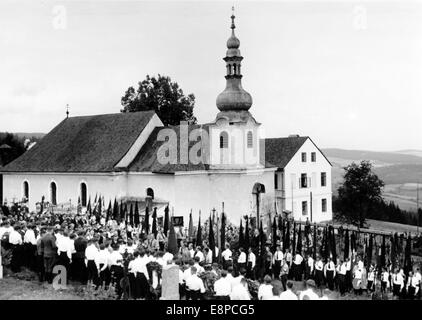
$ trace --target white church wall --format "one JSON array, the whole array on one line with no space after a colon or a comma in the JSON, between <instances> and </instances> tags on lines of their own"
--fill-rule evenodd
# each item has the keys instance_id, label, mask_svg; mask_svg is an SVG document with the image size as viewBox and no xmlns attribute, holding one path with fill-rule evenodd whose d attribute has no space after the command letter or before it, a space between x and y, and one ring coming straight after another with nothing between
<instances>
[{"instance_id":1,"label":"white church wall","mask_svg":"<svg viewBox=\"0 0 422 320\"><path fill-rule=\"evenodd\" d=\"M252 191L254 184L258 182L266 185L267 194L264 196L270 196L274 197L274 190L272 186L274 172L259 170L240 173L233 171L230 173L221 171L213 173L193 175L182 174L175 176L175 200L174 205L175 211L175 215L183 215L187 225L191 208L193 213L193 218L196 224L199 217L199 210L201 210L201 220L208 218L212 209L215 208L217 213L221 213L222 205L224 201L225 211L229 220L236 224L238 224L242 216L248 214L255 213Z\"/></svg>"},{"instance_id":2,"label":"white church wall","mask_svg":"<svg viewBox=\"0 0 422 320\"><path fill-rule=\"evenodd\" d=\"M126 194L126 179L124 174L111 174L107 175L101 174L68 174L64 173L48 174L40 174L32 173L30 174L3 174L4 186L3 190L5 199L9 201L17 201L22 199L24 195L23 190L23 182L28 180L29 186L29 209L34 211L36 203L41 201L43 195L46 201L50 202L50 197L51 193L50 188L51 182L55 181L57 189L56 196L58 204L63 203L69 203L69 199L72 204L77 204L80 193L80 186L83 181L87 187L87 201L91 195L92 202L97 194L103 196L107 204L110 199L113 201L115 196L119 197Z\"/></svg>"},{"instance_id":3,"label":"white church wall","mask_svg":"<svg viewBox=\"0 0 422 320\"><path fill-rule=\"evenodd\" d=\"M312 221L316 222L332 220L332 209L331 202L332 198L331 179L331 166L320 151L315 146L309 138L290 161L284 170L285 209L292 211L292 194L293 196L293 214L295 219L305 221L307 217L311 220L310 211L311 191L313 200L312 213ZM299 180L302 173L306 173L310 184L307 188L300 188ZM302 214L302 201L308 201L308 212L306 216ZM321 172L326 172L326 186L321 186ZM327 199L327 208L326 212L322 212L322 199ZM307 154L307 162L302 162L302 151ZM316 152L316 162L311 162L311 153Z\"/></svg>"}]
</instances>

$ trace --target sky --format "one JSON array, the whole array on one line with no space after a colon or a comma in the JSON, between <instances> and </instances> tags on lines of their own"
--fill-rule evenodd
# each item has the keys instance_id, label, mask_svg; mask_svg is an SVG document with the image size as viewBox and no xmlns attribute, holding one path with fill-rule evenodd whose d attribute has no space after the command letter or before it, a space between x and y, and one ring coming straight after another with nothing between
<instances>
[{"instance_id":1,"label":"sky","mask_svg":"<svg viewBox=\"0 0 422 320\"><path fill-rule=\"evenodd\" d=\"M177 81L186 94L193 93L197 97L194 112L201 124L213 121L218 111L214 100L224 87L226 41L230 35L231 6L235 6L236 32L244 59L242 63L243 87L253 96L252 115L263 125L266 137L279 137L294 134L309 136L322 148L330 147L384 151L422 148L422 1L339 1L186 1L73 1L17 1L3 0L0 4L0 131L19 132L48 132L65 118L66 104L69 104L71 116L120 112L120 100L128 86L135 86L148 75L164 74Z\"/></svg>"}]
</instances>

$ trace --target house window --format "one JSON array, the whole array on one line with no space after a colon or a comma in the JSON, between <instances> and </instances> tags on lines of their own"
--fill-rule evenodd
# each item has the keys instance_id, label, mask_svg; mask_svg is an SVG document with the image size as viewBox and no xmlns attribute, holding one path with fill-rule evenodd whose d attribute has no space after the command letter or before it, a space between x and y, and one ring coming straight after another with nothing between
<instances>
[{"instance_id":1,"label":"house window","mask_svg":"<svg viewBox=\"0 0 422 320\"><path fill-rule=\"evenodd\" d=\"M307 159L306 152L302 152L301 154L302 162L306 162L307 161L306 157Z\"/></svg>"},{"instance_id":2,"label":"house window","mask_svg":"<svg viewBox=\"0 0 422 320\"><path fill-rule=\"evenodd\" d=\"M28 181L24 181L23 186L23 193L24 199L25 197L28 201L29 199L29 185Z\"/></svg>"},{"instance_id":3,"label":"house window","mask_svg":"<svg viewBox=\"0 0 422 320\"><path fill-rule=\"evenodd\" d=\"M276 190L278 190L278 175L276 172L274 175L274 185Z\"/></svg>"},{"instance_id":4,"label":"house window","mask_svg":"<svg viewBox=\"0 0 422 320\"><path fill-rule=\"evenodd\" d=\"M322 212L327 212L327 199L322 199L321 205L322 207Z\"/></svg>"},{"instance_id":5,"label":"house window","mask_svg":"<svg viewBox=\"0 0 422 320\"><path fill-rule=\"evenodd\" d=\"M228 148L228 136L227 131L226 133L225 131L220 134L220 149L227 148Z\"/></svg>"},{"instance_id":6,"label":"house window","mask_svg":"<svg viewBox=\"0 0 422 320\"><path fill-rule=\"evenodd\" d=\"M326 185L326 172L322 172L321 175L321 187L325 187Z\"/></svg>"},{"instance_id":7,"label":"house window","mask_svg":"<svg viewBox=\"0 0 422 320\"><path fill-rule=\"evenodd\" d=\"M311 162L316 162L316 152L312 152L311 155Z\"/></svg>"},{"instance_id":8,"label":"house window","mask_svg":"<svg viewBox=\"0 0 422 320\"><path fill-rule=\"evenodd\" d=\"M80 188L81 196L80 194L81 201L81 205L85 207L87 204L87 187L86 183L81 183Z\"/></svg>"},{"instance_id":9,"label":"house window","mask_svg":"<svg viewBox=\"0 0 422 320\"><path fill-rule=\"evenodd\" d=\"M247 134L247 147L249 148L253 148L253 135L252 131L249 131Z\"/></svg>"},{"instance_id":10,"label":"house window","mask_svg":"<svg viewBox=\"0 0 422 320\"><path fill-rule=\"evenodd\" d=\"M51 182L50 187L50 201L52 205L57 205L57 187L55 182Z\"/></svg>"},{"instance_id":11,"label":"house window","mask_svg":"<svg viewBox=\"0 0 422 320\"><path fill-rule=\"evenodd\" d=\"M308 213L308 202L306 201L302 201L302 215L307 215Z\"/></svg>"},{"instance_id":12,"label":"house window","mask_svg":"<svg viewBox=\"0 0 422 320\"><path fill-rule=\"evenodd\" d=\"M154 199L154 192L152 188L147 188L146 192L147 194L147 196L152 197L150 198Z\"/></svg>"},{"instance_id":13,"label":"house window","mask_svg":"<svg viewBox=\"0 0 422 320\"><path fill-rule=\"evenodd\" d=\"M306 173L302 173L301 175L300 182L300 187L303 188L307 188L307 181L308 183L307 175Z\"/></svg>"}]
</instances>

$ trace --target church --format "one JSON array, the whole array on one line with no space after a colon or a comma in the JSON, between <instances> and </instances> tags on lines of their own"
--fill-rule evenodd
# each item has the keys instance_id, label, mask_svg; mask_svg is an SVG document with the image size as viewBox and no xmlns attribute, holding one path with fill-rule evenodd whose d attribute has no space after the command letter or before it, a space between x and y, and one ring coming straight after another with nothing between
<instances>
[{"instance_id":1,"label":"church","mask_svg":"<svg viewBox=\"0 0 422 320\"><path fill-rule=\"evenodd\" d=\"M232 15L231 35L227 42L227 51L224 59L226 66L226 88L217 96L216 103L218 109L214 120L202 125L182 123L177 126L164 126L154 111L67 117L32 148L4 167L0 167L1 201L10 203L26 199L30 210L34 210L43 197L51 205L57 208L79 204L85 207L91 198L98 196L104 198L105 205L112 201L140 202L141 214L149 200L158 211L158 216L162 216L164 207L169 206L170 212L187 226L190 211L197 222L200 213L205 220L213 210L219 214L223 209L229 220L236 224L246 215L262 219L283 212L293 216L295 220L318 222L332 220L331 164L310 137L294 135L278 138L264 138L260 124L251 113L252 96L242 88L240 41L235 35L234 15Z\"/></svg>"}]
</instances>

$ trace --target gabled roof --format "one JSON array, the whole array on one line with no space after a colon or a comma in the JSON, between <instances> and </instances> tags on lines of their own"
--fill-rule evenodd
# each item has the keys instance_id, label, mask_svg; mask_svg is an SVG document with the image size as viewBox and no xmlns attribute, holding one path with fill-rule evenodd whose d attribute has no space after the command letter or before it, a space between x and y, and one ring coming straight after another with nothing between
<instances>
[{"instance_id":1,"label":"gabled roof","mask_svg":"<svg viewBox=\"0 0 422 320\"><path fill-rule=\"evenodd\" d=\"M17 159L1 169L2 172L109 172L114 171L114 167L118 162L128 151L155 113L151 111L144 112L123 113L74 117L66 118L32 148Z\"/></svg>"},{"instance_id":2,"label":"gabled roof","mask_svg":"<svg viewBox=\"0 0 422 320\"><path fill-rule=\"evenodd\" d=\"M186 141L188 138L191 131L195 129L201 129L208 132L209 126L207 125L188 125L188 135L185 137L180 134L180 126L156 127L143 146L138 154L128 168L129 171L142 172L165 173L174 173L180 171L197 171L208 170L209 166L206 162L206 152L201 151L201 154L205 159L198 164L194 164L189 161L186 164L180 163L180 159L181 144L188 143L188 150L190 151L192 146L198 143L202 146L202 142L190 141ZM177 150L177 159L176 163L165 163L164 159L159 160L159 150L167 141L158 141L157 137L158 137L159 132L164 129L174 130L177 136L177 140L176 144Z\"/></svg>"},{"instance_id":3,"label":"gabled roof","mask_svg":"<svg viewBox=\"0 0 422 320\"><path fill-rule=\"evenodd\" d=\"M295 136L294 137L276 138L271 138L265 139L265 167L273 167L284 168L309 137L305 137Z\"/></svg>"},{"instance_id":4,"label":"gabled roof","mask_svg":"<svg viewBox=\"0 0 422 320\"><path fill-rule=\"evenodd\" d=\"M286 166L306 141L308 138L321 153L330 165L332 165L327 158L311 139L310 137L306 136L289 136L291 137L277 138L269 138L264 140L265 146L265 167L277 167L281 169L286 167Z\"/></svg>"}]
</instances>

